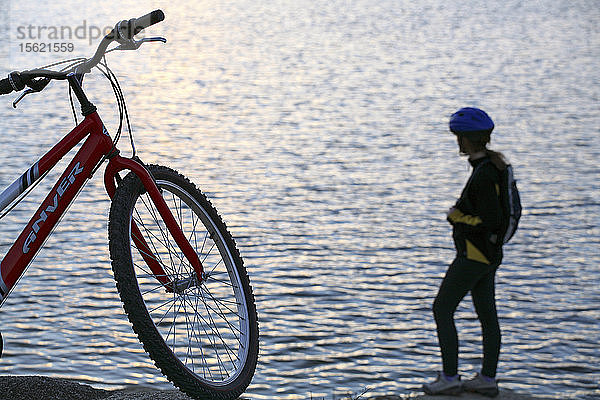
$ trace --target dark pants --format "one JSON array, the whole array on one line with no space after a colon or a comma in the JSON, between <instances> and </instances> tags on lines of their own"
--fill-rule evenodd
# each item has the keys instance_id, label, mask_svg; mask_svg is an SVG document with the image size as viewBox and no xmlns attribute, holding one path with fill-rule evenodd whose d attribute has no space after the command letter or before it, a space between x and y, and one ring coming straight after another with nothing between
<instances>
[{"instance_id":1,"label":"dark pants","mask_svg":"<svg viewBox=\"0 0 600 400\"><path fill-rule=\"evenodd\" d=\"M458 339L454 319L454 313L458 305L465 295L470 291L477 315L482 327L483 343L483 364L481 374L495 378L500 349L501 337L495 302L495 274L498 264L488 265L472 261L462 257L457 257L449 267L443 280L433 306L433 310L436 323L438 336L443 362L443 370L446 375L453 376L457 374L458 368Z\"/></svg>"}]
</instances>

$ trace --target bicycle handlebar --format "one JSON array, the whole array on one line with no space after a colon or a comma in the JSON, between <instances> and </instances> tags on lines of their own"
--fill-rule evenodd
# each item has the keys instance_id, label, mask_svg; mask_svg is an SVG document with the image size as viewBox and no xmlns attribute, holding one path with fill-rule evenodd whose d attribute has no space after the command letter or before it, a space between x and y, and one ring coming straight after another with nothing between
<instances>
[{"instance_id":1,"label":"bicycle handlebar","mask_svg":"<svg viewBox=\"0 0 600 400\"><path fill-rule=\"evenodd\" d=\"M141 17L119 22L102 40L92 58L87 60L81 65L75 67L69 71L56 71L41 69L36 69L28 71L15 72L11 72L7 78L0 80L0 95L9 94L15 91L19 91L23 89L27 86L36 91L41 91L52 79L61 80L66 79L68 74L74 72L84 74L90 72L99 62L106 52L107 48L113 41L124 42L132 41L133 37L146 28L159 22L163 21L165 17L163 11L159 10L155 10ZM44 78L35 80L35 78Z\"/></svg>"},{"instance_id":2,"label":"bicycle handlebar","mask_svg":"<svg viewBox=\"0 0 600 400\"><path fill-rule=\"evenodd\" d=\"M130 32L134 33L128 38L130 39L144 29L148 27L164 20L165 16L162 10L158 9L136 19L130 20L131 28L132 28Z\"/></svg>"},{"instance_id":3,"label":"bicycle handlebar","mask_svg":"<svg viewBox=\"0 0 600 400\"><path fill-rule=\"evenodd\" d=\"M0 80L0 95L8 94L14 91L22 90L23 89L25 85L21 86L20 84L21 82L20 78L18 76L19 82L15 83L14 73L10 73L8 78L7 78ZM13 81L13 84L11 84L11 80ZM15 86L12 85L15 84Z\"/></svg>"}]
</instances>

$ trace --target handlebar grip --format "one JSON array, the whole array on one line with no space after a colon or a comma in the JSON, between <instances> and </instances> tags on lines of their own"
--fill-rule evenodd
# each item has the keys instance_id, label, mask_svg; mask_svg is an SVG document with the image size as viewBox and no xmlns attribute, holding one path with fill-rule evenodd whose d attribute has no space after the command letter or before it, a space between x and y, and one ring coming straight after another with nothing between
<instances>
[{"instance_id":1,"label":"handlebar grip","mask_svg":"<svg viewBox=\"0 0 600 400\"><path fill-rule=\"evenodd\" d=\"M8 78L6 78L1 80L0 81L0 95L8 94L12 92L14 90Z\"/></svg>"},{"instance_id":2,"label":"handlebar grip","mask_svg":"<svg viewBox=\"0 0 600 400\"><path fill-rule=\"evenodd\" d=\"M133 34L136 35L142 30L148 27L164 20L165 16L162 10L158 9L147 14L132 21Z\"/></svg>"},{"instance_id":3,"label":"handlebar grip","mask_svg":"<svg viewBox=\"0 0 600 400\"><path fill-rule=\"evenodd\" d=\"M22 90L25 86L25 83L18 72L11 72L7 78L0 80L0 95L12 93L14 91Z\"/></svg>"}]
</instances>

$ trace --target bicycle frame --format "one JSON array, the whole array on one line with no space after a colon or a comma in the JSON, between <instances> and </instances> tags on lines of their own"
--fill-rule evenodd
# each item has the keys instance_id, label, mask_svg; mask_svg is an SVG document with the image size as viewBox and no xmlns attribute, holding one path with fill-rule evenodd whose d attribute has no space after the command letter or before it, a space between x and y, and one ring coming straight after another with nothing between
<instances>
[{"instance_id":1,"label":"bicycle frame","mask_svg":"<svg viewBox=\"0 0 600 400\"><path fill-rule=\"evenodd\" d=\"M0 211L10 204L30 186L54 167L64 156L84 139L84 143L0 263L0 305L2 304L52 232L87 181L91 178L97 167L105 158L109 159L104 178L105 187L110 198L114 196L120 171L131 170L139 177L178 246L193 267L200 282L203 277L203 268L198 256L181 230L163 198L154 180L144 166L138 161L120 156L96 111L86 115L83 121L61 140L0 195ZM132 218L131 231L134 242L151 270L168 291L173 290L162 267L143 238Z\"/></svg>"}]
</instances>

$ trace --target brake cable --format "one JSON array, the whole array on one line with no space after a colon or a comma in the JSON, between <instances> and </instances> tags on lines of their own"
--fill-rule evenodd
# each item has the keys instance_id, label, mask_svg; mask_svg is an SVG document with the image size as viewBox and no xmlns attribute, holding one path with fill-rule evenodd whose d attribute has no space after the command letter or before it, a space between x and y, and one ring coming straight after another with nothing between
<instances>
[{"instance_id":1,"label":"brake cable","mask_svg":"<svg viewBox=\"0 0 600 400\"><path fill-rule=\"evenodd\" d=\"M104 70L98 66L96 66L110 82L117 101L119 112L119 126L112 143L116 146L122 134L123 122L123 116L125 119L132 149L132 157L135 157L136 151L132 131L127 107L124 95L117 77L107 64L106 58L104 55L103 60L98 64L105 68Z\"/></svg>"}]
</instances>

